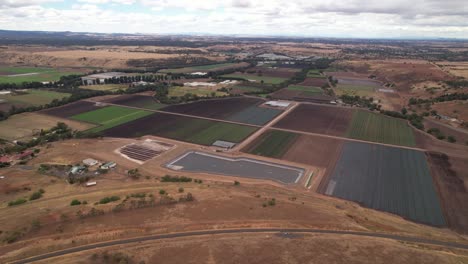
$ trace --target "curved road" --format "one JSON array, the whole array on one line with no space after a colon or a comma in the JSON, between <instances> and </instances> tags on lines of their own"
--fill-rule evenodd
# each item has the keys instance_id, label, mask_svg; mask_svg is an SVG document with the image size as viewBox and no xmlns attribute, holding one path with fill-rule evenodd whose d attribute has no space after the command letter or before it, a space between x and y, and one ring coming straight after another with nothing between
<instances>
[{"instance_id":1,"label":"curved road","mask_svg":"<svg viewBox=\"0 0 468 264\"><path fill-rule=\"evenodd\" d=\"M14 262L16 264L28 263L80 252L90 250L107 247L119 245L157 240L197 236L210 235L230 234L245 233L309 233L329 234L346 235L351 235L369 237L384 238L408 242L419 243L468 250L468 244L463 244L451 242L447 242L420 238L395 235L390 234L374 233L351 231L326 230L316 229L301 229L259 228L247 229L233 229L215 230L195 231L191 232L175 233L155 235L111 241L75 247L28 258Z\"/></svg>"}]
</instances>

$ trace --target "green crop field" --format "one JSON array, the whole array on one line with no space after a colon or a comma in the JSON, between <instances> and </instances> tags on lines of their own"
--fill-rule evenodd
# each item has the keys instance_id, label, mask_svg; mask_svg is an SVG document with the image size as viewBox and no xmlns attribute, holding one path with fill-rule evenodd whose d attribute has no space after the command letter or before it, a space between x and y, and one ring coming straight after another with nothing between
<instances>
[{"instance_id":1,"label":"green crop field","mask_svg":"<svg viewBox=\"0 0 468 264\"><path fill-rule=\"evenodd\" d=\"M283 111L282 110L263 107L254 106L250 106L228 117L227 120L243 123L257 125L264 125L270 121Z\"/></svg>"},{"instance_id":2,"label":"green crop field","mask_svg":"<svg viewBox=\"0 0 468 264\"><path fill-rule=\"evenodd\" d=\"M277 158L281 158L286 152L298 136L298 134L283 131L275 130L269 130L263 134L249 147L245 151L251 154L269 157Z\"/></svg>"},{"instance_id":3,"label":"green crop field","mask_svg":"<svg viewBox=\"0 0 468 264\"><path fill-rule=\"evenodd\" d=\"M227 93L218 91L212 89L212 87L208 88L200 87L190 87L174 86L169 88L169 92L168 96L171 97L173 96L178 97L183 96L188 93L198 95L196 96L202 97L206 97L211 96L213 92L216 96L220 96L227 95Z\"/></svg>"},{"instance_id":4,"label":"green crop field","mask_svg":"<svg viewBox=\"0 0 468 264\"><path fill-rule=\"evenodd\" d=\"M216 140L220 140L238 143L247 137L257 129L255 127L245 126L235 124L218 122L209 126L195 134L187 138L187 141L203 145L209 145L213 144Z\"/></svg>"},{"instance_id":5,"label":"green crop field","mask_svg":"<svg viewBox=\"0 0 468 264\"><path fill-rule=\"evenodd\" d=\"M411 127L403 120L365 111L358 110L354 112L350 127L349 126L347 133L347 137L351 138L396 145L411 146L416 146L415 138Z\"/></svg>"},{"instance_id":6,"label":"green crop field","mask_svg":"<svg viewBox=\"0 0 468 264\"><path fill-rule=\"evenodd\" d=\"M91 85L81 86L78 88L84 89L102 91L110 91L125 90L127 89L129 85L127 84L104 84L102 85Z\"/></svg>"},{"instance_id":7,"label":"green crop field","mask_svg":"<svg viewBox=\"0 0 468 264\"><path fill-rule=\"evenodd\" d=\"M45 90L31 89L24 92L20 92L9 94L4 95L0 95L0 99L4 100L11 104L17 105L30 106L38 106L47 104L51 102L55 99L60 100L64 98L69 96L71 94Z\"/></svg>"},{"instance_id":8,"label":"green crop field","mask_svg":"<svg viewBox=\"0 0 468 264\"><path fill-rule=\"evenodd\" d=\"M79 114L71 117L72 119L96 124L101 125L91 129L85 132L93 133L98 132L120 125L143 117L152 114L152 112L147 111L116 106L109 106L103 108Z\"/></svg>"},{"instance_id":9,"label":"green crop field","mask_svg":"<svg viewBox=\"0 0 468 264\"><path fill-rule=\"evenodd\" d=\"M0 67L0 83L11 83L20 84L24 82L38 82L57 81L63 76L75 74L81 74L73 71L63 71L51 68L45 68L23 67Z\"/></svg>"},{"instance_id":10,"label":"green crop field","mask_svg":"<svg viewBox=\"0 0 468 264\"><path fill-rule=\"evenodd\" d=\"M262 91L262 89L257 87L245 86L241 85L237 85L233 87L233 90L241 90L247 92L257 92Z\"/></svg>"},{"instance_id":11,"label":"green crop field","mask_svg":"<svg viewBox=\"0 0 468 264\"><path fill-rule=\"evenodd\" d=\"M266 84L279 84L287 80L287 78L275 77L264 76L260 76L252 74L232 73L234 74L228 74L220 76L227 79L232 78L234 78L248 80L253 80L257 82L261 82L262 81Z\"/></svg>"}]
</instances>

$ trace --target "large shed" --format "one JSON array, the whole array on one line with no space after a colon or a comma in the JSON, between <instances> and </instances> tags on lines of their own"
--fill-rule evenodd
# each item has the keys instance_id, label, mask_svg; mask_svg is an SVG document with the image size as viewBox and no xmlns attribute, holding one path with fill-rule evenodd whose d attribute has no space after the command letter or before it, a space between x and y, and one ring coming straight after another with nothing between
<instances>
[{"instance_id":1,"label":"large shed","mask_svg":"<svg viewBox=\"0 0 468 264\"><path fill-rule=\"evenodd\" d=\"M236 144L236 143L226 141L218 140L216 141L211 145L222 148L229 149L233 148Z\"/></svg>"}]
</instances>

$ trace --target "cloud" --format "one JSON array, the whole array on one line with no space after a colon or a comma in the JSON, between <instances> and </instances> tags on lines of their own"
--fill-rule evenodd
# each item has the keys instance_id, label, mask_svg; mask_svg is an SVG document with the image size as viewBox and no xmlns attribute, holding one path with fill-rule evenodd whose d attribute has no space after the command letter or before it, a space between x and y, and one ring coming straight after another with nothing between
<instances>
[{"instance_id":1,"label":"cloud","mask_svg":"<svg viewBox=\"0 0 468 264\"><path fill-rule=\"evenodd\" d=\"M38 5L48 3L61 1L59 0L0 0L0 8L16 8L21 7Z\"/></svg>"}]
</instances>

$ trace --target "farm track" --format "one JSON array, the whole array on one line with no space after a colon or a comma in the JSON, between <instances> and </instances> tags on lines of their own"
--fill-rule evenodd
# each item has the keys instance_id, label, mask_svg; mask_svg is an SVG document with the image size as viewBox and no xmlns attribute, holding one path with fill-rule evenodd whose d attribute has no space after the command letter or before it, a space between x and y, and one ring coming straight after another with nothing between
<instances>
[{"instance_id":1,"label":"farm track","mask_svg":"<svg viewBox=\"0 0 468 264\"><path fill-rule=\"evenodd\" d=\"M422 148L403 146L399 145L395 145L383 143L367 141L363 140L349 138L337 136L327 135L322 134L318 133L307 132L295 130L281 128L275 127L271 127L270 129L288 132L306 135L309 135L322 137L336 139L340 139L346 141L357 142L371 144L386 146L390 147L414 150L425 152L427 150Z\"/></svg>"},{"instance_id":2,"label":"farm track","mask_svg":"<svg viewBox=\"0 0 468 264\"><path fill-rule=\"evenodd\" d=\"M434 240L422 238L388 234L382 233L373 233L353 231L328 230L318 229L300 229L260 228L249 229L248 227L243 229L234 229L206 230L178 233L174 233L154 235L103 242L94 244L81 246L62 250L49 253L12 262L13 263L18 264L29 263L66 255L95 249L127 244L176 238L188 238L196 236L232 234L251 233L303 233L341 235L350 235L364 237L382 238L413 243L425 244L450 248L468 250L468 245L464 244Z\"/></svg>"}]
</instances>

